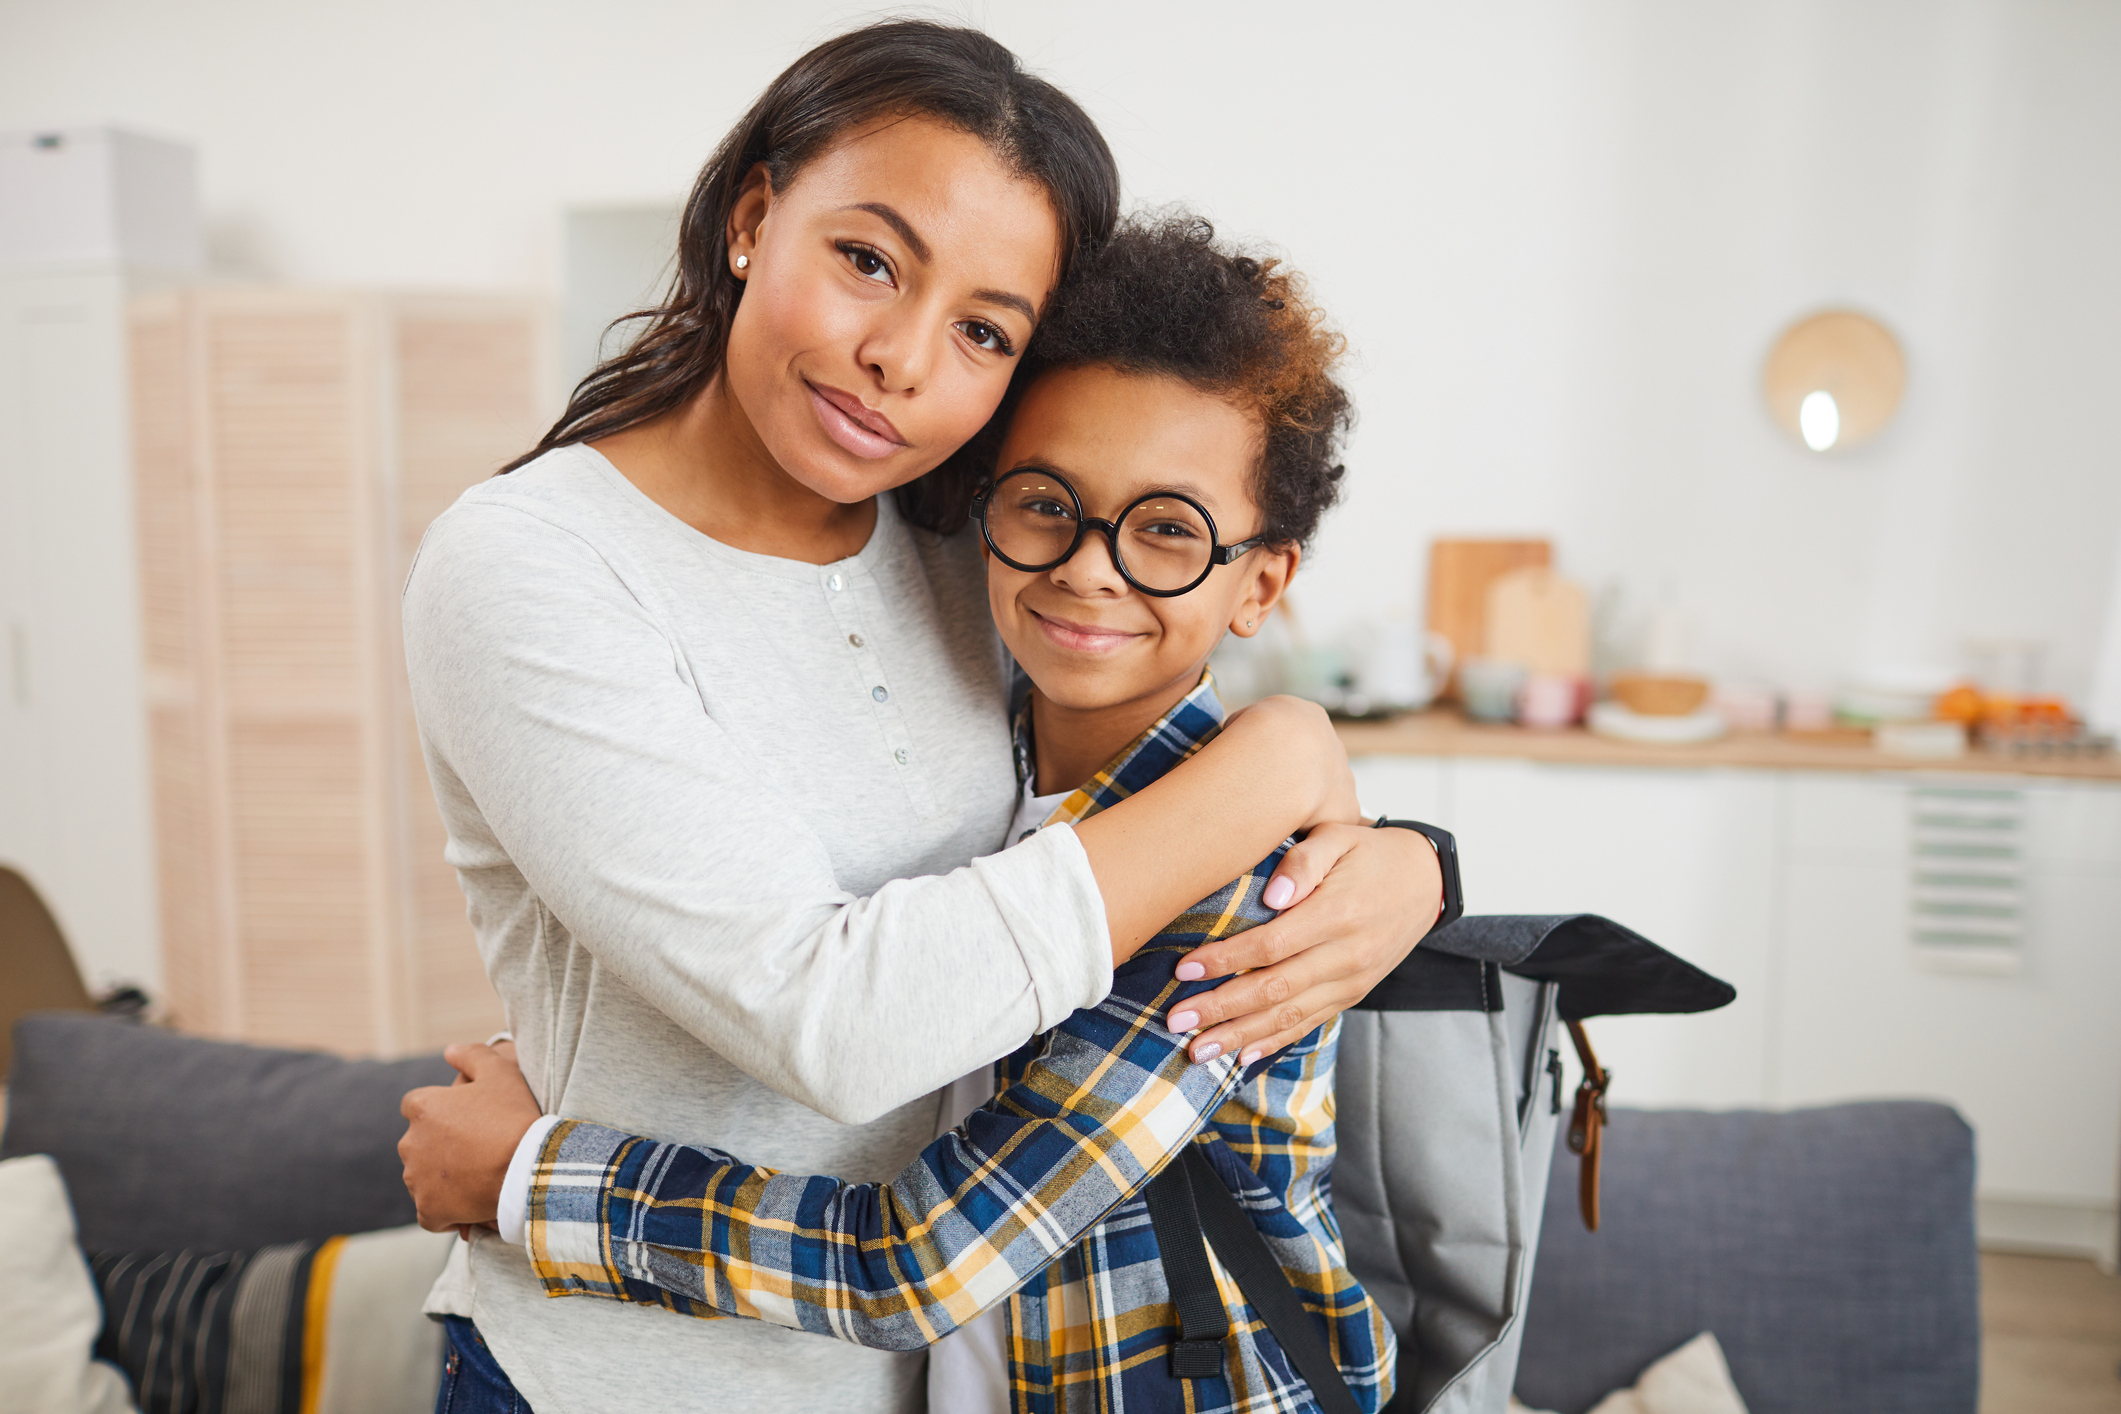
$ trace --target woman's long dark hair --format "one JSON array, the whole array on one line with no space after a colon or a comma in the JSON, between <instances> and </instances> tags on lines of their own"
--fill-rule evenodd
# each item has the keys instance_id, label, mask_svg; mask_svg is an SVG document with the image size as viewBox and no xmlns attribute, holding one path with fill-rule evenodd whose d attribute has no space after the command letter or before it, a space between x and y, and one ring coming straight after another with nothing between
<instances>
[{"instance_id":1,"label":"woman's long dark hair","mask_svg":"<svg viewBox=\"0 0 2121 1414\"><path fill-rule=\"evenodd\" d=\"M764 162L776 190L784 190L803 167L850 127L885 114L932 117L984 140L1012 171L1045 187L1061 227L1062 274L1078 249L1108 237L1117 220L1119 184L1115 162L1098 129L1076 103L1052 85L1024 71L1011 51L982 32L921 21L893 20L866 26L817 45L775 79L709 158L688 197L679 232L676 273L661 305L618 320L642 324L626 350L602 363L577 385L562 416L531 451L502 469L509 472L556 447L602 438L666 414L687 402L722 369L732 320L744 287L729 270L726 231L747 174ZM897 492L902 510L913 523L944 532L962 525L987 437L976 437L973 444Z\"/></svg>"}]
</instances>

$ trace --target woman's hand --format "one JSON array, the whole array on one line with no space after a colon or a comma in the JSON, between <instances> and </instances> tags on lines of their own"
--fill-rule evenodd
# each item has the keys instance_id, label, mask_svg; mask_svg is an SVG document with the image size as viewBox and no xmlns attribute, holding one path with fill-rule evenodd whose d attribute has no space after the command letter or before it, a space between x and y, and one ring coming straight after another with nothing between
<instances>
[{"instance_id":1,"label":"woman's hand","mask_svg":"<svg viewBox=\"0 0 2121 1414\"><path fill-rule=\"evenodd\" d=\"M420 1226L432 1232L455 1228L467 1238L471 1227L491 1224L496 1218L502 1185L518 1143L542 1112L517 1066L512 1042L502 1041L501 1048L463 1044L448 1047L443 1055L460 1073L452 1086L421 1087L405 1094L400 1111L411 1124L398 1145L406 1186L415 1200Z\"/></svg>"},{"instance_id":2,"label":"woman's hand","mask_svg":"<svg viewBox=\"0 0 2121 1414\"><path fill-rule=\"evenodd\" d=\"M1169 1019L1174 1031L1202 1028L1188 1049L1196 1062L1235 1052L1246 1062L1290 1044L1361 999L1406 956L1433 925L1441 910L1442 875L1434 847L1419 832L1328 823L1318 826L1289 851L1262 895L1268 906L1287 910L1274 920L1194 951L1180 963L1180 977L1242 976L1187 1003L1195 1018L1191 1026L1183 1009Z\"/></svg>"}]
</instances>

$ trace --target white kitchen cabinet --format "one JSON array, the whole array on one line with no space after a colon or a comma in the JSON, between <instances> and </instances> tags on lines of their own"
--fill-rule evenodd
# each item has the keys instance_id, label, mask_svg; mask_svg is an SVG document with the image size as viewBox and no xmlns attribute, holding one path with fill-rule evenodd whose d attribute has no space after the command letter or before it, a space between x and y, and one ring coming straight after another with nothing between
<instances>
[{"instance_id":1,"label":"white kitchen cabinet","mask_svg":"<svg viewBox=\"0 0 2121 1414\"><path fill-rule=\"evenodd\" d=\"M1593 1029L1601 1060L1617 1076L1619 1102L1642 1105L1746 1106L1762 1103L1766 1093L1764 996L1772 918L1773 782L1754 772L1680 770L1653 772L1492 760L1454 762L1452 788L1469 907L1482 912L1527 913L1595 912L1611 917L1734 984L1740 996L1730 1007L1703 1015L1602 1018Z\"/></svg>"},{"instance_id":2,"label":"white kitchen cabinet","mask_svg":"<svg viewBox=\"0 0 2121 1414\"><path fill-rule=\"evenodd\" d=\"M1635 1106L1789 1107L1878 1098L1929 1098L1953 1104L1977 1130L1982 1238L1991 1243L2078 1251L2113 1261L2121 1157L2121 784L1990 774L1584 766L1506 758L1367 756L1356 765L1366 807L1432 819L1457 833L1471 912L1600 912L1733 983L1740 997L1730 1008L1698 1016L1599 1018L1590 1031L1615 1078L1614 1103ZM2009 965L1973 972L1914 942L1911 926L1919 794L1942 789L2005 793L2019 817L2020 930Z\"/></svg>"},{"instance_id":3,"label":"white kitchen cabinet","mask_svg":"<svg viewBox=\"0 0 2121 1414\"><path fill-rule=\"evenodd\" d=\"M2121 1161L2121 1027L2115 1017L2121 973L2121 792L2108 787L2004 781L2025 796L2023 936L2016 971L1984 974L1940 970L1910 942L1910 857L1904 823L1918 778L1820 779L1798 776L1784 783L1791 799L1784 923L1776 961L1777 1025L1773 1042L1774 1102L1792 1106L1891 1096L1931 1097L1955 1105L1976 1129L1985 1235L1995 1240L2060 1243L2112 1254L2114 1208ZM1798 825L1853 818L1880 826L1867 840Z\"/></svg>"},{"instance_id":4,"label":"white kitchen cabinet","mask_svg":"<svg viewBox=\"0 0 2121 1414\"><path fill-rule=\"evenodd\" d=\"M1766 986L1773 921L1774 781L1764 773L1720 770L1640 771L1501 760L1428 760L1416 772L1389 758L1365 758L1358 775L1366 808L1433 819L1458 835L1468 911L1483 913L1601 912L1733 983L1740 997L1731 1007L1703 1016L1602 1018L1594 1029L1601 1060L1621 1078L1615 1097L1626 1104L1744 1106L1767 1101ZM1438 777L1421 801L1428 770Z\"/></svg>"},{"instance_id":5,"label":"white kitchen cabinet","mask_svg":"<svg viewBox=\"0 0 2121 1414\"><path fill-rule=\"evenodd\" d=\"M1367 815L1384 815L1441 824L1454 813L1450 801L1448 777L1453 763L1437 758L1381 755L1353 758L1352 765L1360 799Z\"/></svg>"}]
</instances>

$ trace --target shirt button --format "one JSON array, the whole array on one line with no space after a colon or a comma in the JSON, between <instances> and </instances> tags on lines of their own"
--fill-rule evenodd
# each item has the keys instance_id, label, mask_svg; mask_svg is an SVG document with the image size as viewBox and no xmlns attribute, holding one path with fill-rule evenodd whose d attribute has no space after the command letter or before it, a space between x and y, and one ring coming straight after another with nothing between
<instances>
[{"instance_id":1,"label":"shirt button","mask_svg":"<svg viewBox=\"0 0 2121 1414\"><path fill-rule=\"evenodd\" d=\"M872 689L872 698L879 703L887 702L889 696L888 690L880 685Z\"/></svg>"},{"instance_id":2,"label":"shirt button","mask_svg":"<svg viewBox=\"0 0 2121 1414\"><path fill-rule=\"evenodd\" d=\"M865 646L865 641L862 635L855 633L849 635L847 640L852 647L859 649Z\"/></svg>"},{"instance_id":3,"label":"shirt button","mask_svg":"<svg viewBox=\"0 0 2121 1414\"><path fill-rule=\"evenodd\" d=\"M834 592L840 592L843 587L843 579L840 574L834 573L827 578L827 587Z\"/></svg>"},{"instance_id":4,"label":"shirt button","mask_svg":"<svg viewBox=\"0 0 2121 1414\"><path fill-rule=\"evenodd\" d=\"M894 758L899 765L904 766L908 764L910 757L908 750L904 748L899 748L894 751Z\"/></svg>"}]
</instances>

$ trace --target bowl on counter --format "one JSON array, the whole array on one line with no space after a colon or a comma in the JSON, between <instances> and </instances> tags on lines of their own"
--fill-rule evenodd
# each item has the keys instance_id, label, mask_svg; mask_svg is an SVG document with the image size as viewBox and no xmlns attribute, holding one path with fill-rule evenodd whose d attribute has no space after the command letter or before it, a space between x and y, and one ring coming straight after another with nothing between
<instances>
[{"instance_id":1,"label":"bowl on counter","mask_svg":"<svg viewBox=\"0 0 2121 1414\"><path fill-rule=\"evenodd\" d=\"M1705 706L1684 714L1651 714L1634 711L1621 701L1610 700L1594 704L1588 715L1588 726L1595 735L1632 743L1662 745L1692 744L1714 740L1726 734L1727 724L1721 713L1712 707Z\"/></svg>"},{"instance_id":2,"label":"bowl on counter","mask_svg":"<svg viewBox=\"0 0 2121 1414\"><path fill-rule=\"evenodd\" d=\"M1611 683L1611 695L1632 714L1648 717L1686 717L1699 711L1708 698L1710 686L1706 679L1692 676L1629 673L1616 676Z\"/></svg>"}]
</instances>

